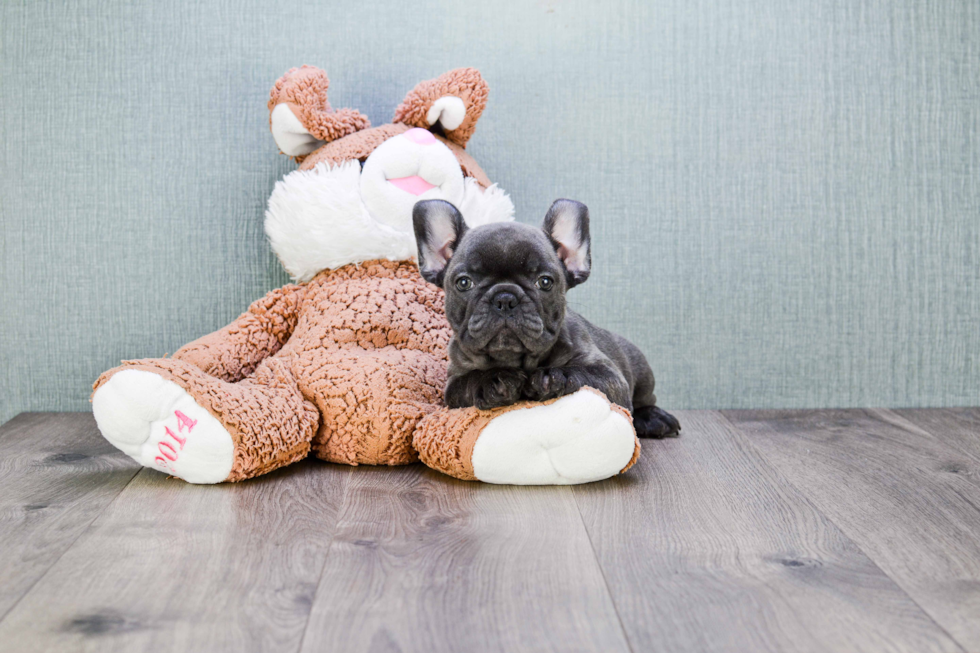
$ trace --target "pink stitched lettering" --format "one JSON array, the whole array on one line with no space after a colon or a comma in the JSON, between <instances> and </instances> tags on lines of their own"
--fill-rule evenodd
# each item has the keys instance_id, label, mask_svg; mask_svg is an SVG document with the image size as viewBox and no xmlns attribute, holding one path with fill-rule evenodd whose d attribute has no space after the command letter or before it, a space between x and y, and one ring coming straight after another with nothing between
<instances>
[{"instance_id":1,"label":"pink stitched lettering","mask_svg":"<svg viewBox=\"0 0 980 653\"><path fill-rule=\"evenodd\" d=\"M166 458L171 461L175 461L177 458L177 450L173 446L166 442L160 442L158 445L158 449L162 455ZM164 450L164 446L165 447L170 450L170 454Z\"/></svg>"},{"instance_id":2,"label":"pink stitched lettering","mask_svg":"<svg viewBox=\"0 0 980 653\"><path fill-rule=\"evenodd\" d=\"M182 432L185 425L189 434L197 422L197 420L193 420L180 411L175 409L175 415L178 421L178 431Z\"/></svg>"},{"instance_id":3,"label":"pink stitched lettering","mask_svg":"<svg viewBox=\"0 0 980 653\"><path fill-rule=\"evenodd\" d=\"M167 434L175 440L180 446L181 451L186 443L186 439L179 436L172 431L167 427L165 425L165 430Z\"/></svg>"},{"instance_id":4,"label":"pink stitched lettering","mask_svg":"<svg viewBox=\"0 0 980 653\"><path fill-rule=\"evenodd\" d=\"M169 472L169 467L166 460L162 457L160 456L156 456L155 460L161 467L168 470Z\"/></svg>"}]
</instances>

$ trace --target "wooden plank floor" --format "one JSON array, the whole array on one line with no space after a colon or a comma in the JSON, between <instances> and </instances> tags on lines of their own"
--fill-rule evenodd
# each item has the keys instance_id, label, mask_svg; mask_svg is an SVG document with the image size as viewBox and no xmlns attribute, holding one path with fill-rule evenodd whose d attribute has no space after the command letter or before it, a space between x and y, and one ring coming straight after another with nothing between
<instances>
[{"instance_id":1,"label":"wooden plank floor","mask_svg":"<svg viewBox=\"0 0 980 653\"><path fill-rule=\"evenodd\" d=\"M883 410L682 412L684 435L676 440L645 442L640 464L625 476L580 487L521 488L459 482L420 466L400 468L349 468L310 460L248 483L205 487L192 486L138 466L102 440L89 414L22 414L0 428L0 651L672 651L980 651L980 410L974 409L894 411Z\"/></svg>"}]
</instances>

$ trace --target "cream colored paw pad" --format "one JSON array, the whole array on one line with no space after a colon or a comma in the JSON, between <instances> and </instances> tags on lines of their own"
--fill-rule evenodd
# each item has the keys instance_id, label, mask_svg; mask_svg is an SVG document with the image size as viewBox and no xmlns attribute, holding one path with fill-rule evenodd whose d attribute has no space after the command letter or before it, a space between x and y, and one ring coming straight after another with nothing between
<instances>
[{"instance_id":1,"label":"cream colored paw pad","mask_svg":"<svg viewBox=\"0 0 980 653\"><path fill-rule=\"evenodd\" d=\"M558 485L586 483L608 478L619 473L632 460L635 444L635 434L630 420L612 408L604 397L590 390L584 389L550 404L507 412L493 419L482 431L473 449L472 460L474 474L479 480L490 483L522 485Z\"/></svg>"},{"instance_id":2,"label":"cream colored paw pad","mask_svg":"<svg viewBox=\"0 0 980 653\"><path fill-rule=\"evenodd\" d=\"M107 440L142 465L179 477L191 483L217 483L226 479L231 471L234 455L233 439L224 426L177 384L145 370L123 370L112 376L93 396L93 412L100 430Z\"/></svg>"}]
</instances>

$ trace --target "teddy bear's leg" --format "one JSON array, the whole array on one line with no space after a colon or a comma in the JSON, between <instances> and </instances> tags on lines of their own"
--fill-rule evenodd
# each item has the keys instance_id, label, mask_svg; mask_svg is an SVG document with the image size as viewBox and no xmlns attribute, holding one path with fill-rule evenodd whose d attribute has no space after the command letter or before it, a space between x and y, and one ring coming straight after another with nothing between
<instances>
[{"instance_id":1,"label":"teddy bear's leg","mask_svg":"<svg viewBox=\"0 0 980 653\"><path fill-rule=\"evenodd\" d=\"M141 464L173 475L192 483L214 483L240 480L262 474L305 457L318 423L316 407L304 400L285 362L274 357L262 362L253 374L237 383L229 383L208 375L187 361L171 359L151 359L129 362L102 375L95 385L93 412L101 432L111 443Z\"/></svg>"},{"instance_id":2,"label":"teddy bear's leg","mask_svg":"<svg viewBox=\"0 0 980 653\"><path fill-rule=\"evenodd\" d=\"M389 346L373 349L350 346L322 353L323 357L314 380L303 379L310 384L309 395L316 397L322 416L320 430L313 442L314 455L324 460L346 464L399 465L417 462L418 457L412 445L412 435L421 419L443 405L443 390L446 380L446 360L426 352Z\"/></svg>"},{"instance_id":3,"label":"teddy bear's leg","mask_svg":"<svg viewBox=\"0 0 980 653\"><path fill-rule=\"evenodd\" d=\"M456 478L502 484L527 485L560 485L585 483L604 479L626 471L639 458L640 446L627 411L609 402L603 394L591 388L584 388L578 392L548 402L519 404L487 411L470 408L438 411L425 418L414 435L413 442L423 463Z\"/></svg>"}]
</instances>

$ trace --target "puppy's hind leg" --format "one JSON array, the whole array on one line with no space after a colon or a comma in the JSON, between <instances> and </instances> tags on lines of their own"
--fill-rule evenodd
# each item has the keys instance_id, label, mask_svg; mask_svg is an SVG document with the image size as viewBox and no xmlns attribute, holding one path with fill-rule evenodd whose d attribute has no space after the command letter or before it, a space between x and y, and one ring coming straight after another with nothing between
<instances>
[{"instance_id":1,"label":"puppy's hind leg","mask_svg":"<svg viewBox=\"0 0 980 653\"><path fill-rule=\"evenodd\" d=\"M681 429L679 421L671 414L654 405L635 408L633 415L633 423L637 436L641 438L655 438L659 439L678 436Z\"/></svg>"},{"instance_id":2,"label":"puppy's hind leg","mask_svg":"<svg viewBox=\"0 0 980 653\"><path fill-rule=\"evenodd\" d=\"M645 358L637 350L631 361L636 379L634 389L633 404L634 408L632 414L634 428L639 438L655 438L659 439L678 436L681 429L680 423L674 416L658 407L656 403L656 396L653 391L655 384L654 376Z\"/></svg>"}]
</instances>

